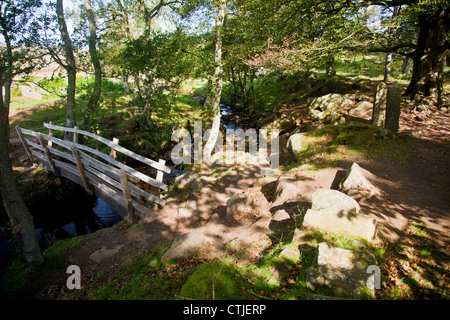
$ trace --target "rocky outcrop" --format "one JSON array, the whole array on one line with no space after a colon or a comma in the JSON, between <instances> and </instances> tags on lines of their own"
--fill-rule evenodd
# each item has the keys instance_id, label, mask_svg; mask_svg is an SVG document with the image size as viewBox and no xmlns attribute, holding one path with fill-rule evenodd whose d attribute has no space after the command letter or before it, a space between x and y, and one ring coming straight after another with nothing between
<instances>
[{"instance_id":1,"label":"rocky outcrop","mask_svg":"<svg viewBox=\"0 0 450 320\"><path fill-rule=\"evenodd\" d=\"M302 120L301 112L299 111L294 111L287 115L285 115L275 120L270 123L265 125L262 129L271 130L277 130L281 132L289 131L290 130L301 124Z\"/></svg>"},{"instance_id":2,"label":"rocky outcrop","mask_svg":"<svg viewBox=\"0 0 450 320\"><path fill-rule=\"evenodd\" d=\"M208 241L208 237L204 233L202 229L198 229L188 233L183 234L175 238L170 247L164 254L161 258L161 260L169 260L183 258L191 256L200 249Z\"/></svg>"},{"instance_id":3,"label":"rocky outcrop","mask_svg":"<svg viewBox=\"0 0 450 320\"><path fill-rule=\"evenodd\" d=\"M354 211L356 213L360 212L360 207L357 201L341 192L335 190L325 189L318 189L313 193L312 198L312 208L310 209L317 211L330 208L335 207L341 211L350 212Z\"/></svg>"},{"instance_id":4,"label":"rocky outcrop","mask_svg":"<svg viewBox=\"0 0 450 320\"><path fill-rule=\"evenodd\" d=\"M89 256L89 259L94 262L98 264L102 262L105 259L117 254L124 245L119 245L112 249L106 249L106 247L102 247L102 248L96 251Z\"/></svg>"},{"instance_id":5,"label":"rocky outcrop","mask_svg":"<svg viewBox=\"0 0 450 320\"><path fill-rule=\"evenodd\" d=\"M345 124L345 118L340 111L341 107L348 105L351 103L348 99L343 96L339 94L329 94L324 96L315 98L310 101L308 105L308 111L309 115L313 121L320 121L326 124Z\"/></svg>"},{"instance_id":6,"label":"rocky outcrop","mask_svg":"<svg viewBox=\"0 0 450 320\"><path fill-rule=\"evenodd\" d=\"M372 118L373 109L373 105L371 102L365 101L361 101L357 103L348 111L348 115L355 117L362 118L367 120L371 120Z\"/></svg>"}]
</instances>

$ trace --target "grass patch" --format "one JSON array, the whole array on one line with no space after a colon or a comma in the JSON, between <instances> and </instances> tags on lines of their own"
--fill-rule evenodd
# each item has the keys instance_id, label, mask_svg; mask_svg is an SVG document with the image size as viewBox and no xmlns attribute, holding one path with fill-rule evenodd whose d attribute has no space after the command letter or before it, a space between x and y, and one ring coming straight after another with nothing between
<instances>
[{"instance_id":1,"label":"grass patch","mask_svg":"<svg viewBox=\"0 0 450 320\"><path fill-rule=\"evenodd\" d=\"M318 169L330 167L336 167L341 160L352 159L374 159L384 156L390 156L400 162L408 161L410 155L408 147L413 138L394 135L392 134L387 137L383 137L381 129L374 125L359 123L334 126L336 125L327 125L317 131L306 133L302 150L295 160L283 165L286 170L290 170L297 167L299 163L310 169Z\"/></svg>"}]
</instances>

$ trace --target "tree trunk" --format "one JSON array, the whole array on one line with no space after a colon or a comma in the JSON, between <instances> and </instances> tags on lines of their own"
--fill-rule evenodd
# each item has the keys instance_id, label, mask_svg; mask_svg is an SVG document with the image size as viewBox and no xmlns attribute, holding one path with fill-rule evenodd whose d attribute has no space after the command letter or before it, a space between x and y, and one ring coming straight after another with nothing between
<instances>
[{"instance_id":1,"label":"tree trunk","mask_svg":"<svg viewBox=\"0 0 450 320\"><path fill-rule=\"evenodd\" d=\"M56 10L58 21L59 29L61 34L61 38L64 44L64 48L66 57L66 64L64 67L66 70L68 75L67 98L67 108L66 123L66 127L73 128L76 124L75 108L76 106L75 100L76 80L76 64L73 49L72 42L70 38L64 16L63 0L57 0L57 5ZM65 139L71 139L71 134L67 133Z\"/></svg>"},{"instance_id":2,"label":"tree trunk","mask_svg":"<svg viewBox=\"0 0 450 320\"><path fill-rule=\"evenodd\" d=\"M3 86L5 90L4 101L4 105L7 115L7 119L9 119L9 115L11 96L11 88L13 77L12 71L13 63L13 59L11 43L9 35L7 30L8 30L7 26L2 25L2 35L5 40L7 55L6 59L7 61L6 72L4 73L5 77L4 85ZM7 136L9 138L10 131L8 125ZM9 144L9 139L8 142Z\"/></svg>"},{"instance_id":3,"label":"tree trunk","mask_svg":"<svg viewBox=\"0 0 450 320\"><path fill-rule=\"evenodd\" d=\"M392 61L392 52L388 52L386 53L385 62L385 70L383 82L389 82L391 77ZM399 14L400 10L400 6L395 6L393 12L393 13L391 20L391 24L392 22L395 26L395 22ZM388 27L388 32L387 30L388 38L388 43L391 43L393 39L393 29L392 27Z\"/></svg>"},{"instance_id":4,"label":"tree trunk","mask_svg":"<svg viewBox=\"0 0 450 320\"><path fill-rule=\"evenodd\" d=\"M211 102L211 106L214 116L213 122L209 137L204 149L204 159L207 164L211 164L210 156L215 145L219 134L220 128L221 113L220 108L220 102L223 84L223 79L222 44L224 23L226 12L226 0L220 0L219 10L216 19L216 43L214 60L215 64L215 70L213 78L213 97Z\"/></svg>"},{"instance_id":5,"label":"tree trunk","mask_svg":"<svg viewBox=\"0 0 450 320\"><path fill-rule=\"evenodd\" d=\"M123 90L127 93L129 93L128 80L128 76L124 71L122 74L123 88Z\"/></svg>"},{"instance_id":6,"label":"tree trunk","mask_svg":"<svg viewBox=\"0 0 450 320\"><path fill-rule=\"evenodd\" d=\"M329 77L335 77L336 73L335 68L335 59L334 54L330 52L331 53L328 53L326 61L326 76Z\"/></svg>"},{"instance_id":7,"label":"tree trunk","mask_svg":"<svg viewBox=\"0 0 450 320\"><path fill-rule=\"evenodd\" d=\"M0 90L0 192L4 206L6 210L11 226L13 232L19 241L19 244L24 254L25 259L29 263L38 265L45 262L39 248L33 218L28 209L21 195L18 190L14 177L11 162L9 156L9 141L7 133L8 132L9 122L6 107L3 102L3 94ZM1 79L4 69L0 69L0 79Z\"/></svg>"},{"instance_id":8,"label":"tree trunk","mask_svg":"<svg viewBox=\"0 0 450 320\"><path fill-rule=\"evenodd\" d=\"M412 62L412 59L409 57L404 57L401 69L401 74L407 74L409 73Z\"/></svg>"},{"instance_id":9,"label":"tree trunk","mask_svg":"<svg viewBox=\"0 0 450 320\"><path fill-rule=\"evenodd\" d=\"M386 82L390 81L390 77L392 66L392 52L388 52L386 55L385 68L384 78L383 81Z\"/></svg>"},{"instance_id":10,"label":"tree trunk","mask_svg":"<svg viewBox=\"0 0 450 320\"><path fill-rule=\"evenodd\" d=\"M250 93L251 101L250 110L250 114L253 114L255 110L256 106L255 96L254 89L254 84L255 72L252 72L250 79Z\"/></svg>"},{"instance_id":11,"label":"tree trunk","mask_svg":"<svg viewBox=\"0 0 450 320\"><path fill-rule=\"evenodd\" d=\"M89 26L90 33L89 38L89 51L94 69L94 89L92 94L88 103L88 108L92 115L97 108L97 105L101 95L101 91L102 73L100 61L96 46L97 40L96 29L96 25L91 3L91 0L85 0L85 5Z\"/></svg>"},{"instance_id":12,"label":"tree trunk","mask_svg":"<svg viewBox=\"0 0 450 320\"><path fill-rule=\"evenodd\" d=\"M441 100L441 95L443 88L443 79L442 75L446 50L447 50L446 35L448 32L450 23L449 14L450 8L445 8L437 12L431 17L429 13L421 15L418 19L419 31L416 50L411 55L413 62L413 66L412 79L404 94L414 100L415 95L421 92L426 96L432 96L435 103L440 104Z\"/></svg>"}]
</instances>

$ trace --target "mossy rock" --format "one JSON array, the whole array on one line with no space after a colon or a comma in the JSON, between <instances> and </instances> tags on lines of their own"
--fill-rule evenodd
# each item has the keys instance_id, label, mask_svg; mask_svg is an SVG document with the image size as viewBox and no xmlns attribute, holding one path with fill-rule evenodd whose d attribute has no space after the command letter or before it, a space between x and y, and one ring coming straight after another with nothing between
<instances>
[{"instance_id":1,"label":"mossy rock","mask_svg":"<svg viewBox=\"0 0 450 320\"><path fill-rule=\"evenodd\" d=\"M199 300L208 300L212 299L221 300L232 300L253 299L254 297L245 290L248 286L239 275L238 271L231 267L221 262L203 263L188 279L181 289L179 295L184 298Z\"/></svg>"}]
</instances>

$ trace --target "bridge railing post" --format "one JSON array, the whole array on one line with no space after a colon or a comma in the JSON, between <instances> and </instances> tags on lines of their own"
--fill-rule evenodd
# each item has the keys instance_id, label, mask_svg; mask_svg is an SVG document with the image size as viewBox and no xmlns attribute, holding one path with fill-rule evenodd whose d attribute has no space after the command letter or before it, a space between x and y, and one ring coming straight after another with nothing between
<instances>
[{"instance_id":1,"label":"bridge railing post","mask_svg":"<svg viewBox=\"0 0 450 320\"><path fill-rule=\"evenodd\" d=\"M79 172L80 172L80 176L82 180L83 185L87 193L93 195L93 192L86 175L85 169L81 159L80 154L75 145L72 149L72 153L75 159L76 164Z\"/></svg>"},{"instance_id":2,"label":"bridge railing post","mask_svg":"<svg viewBox=\"0 0 450 320\"><path fill-rule=\"evenodd\" d=\"M159 170L157 172L156 181L161 182L163 182L164 172L163 172ZM159 188L154 187L154 195L159 198L160 196L160 192ZM165 165L166 161L161 159L159 160L159 164L164 165ZM153 209L156 210L159 208L158 204L155 203Z\"/></svg>"},{"instance_id":3,"label":"bridge railing post","mask_svg":"<svg viewBox=\"0 0 450 320\"><path fill-rule=\"evenodd\" d=\"M53 137L53 130L49 128L49 136L52 137ZM49 138L48 143L48 147L52 147L52 145L53 145L51 140ZM54 124L51 122L53 121L48 122L50 123L50 125Z\"/></svg>"},{"instance_id":4,"label":"bridge railing post","mask_svg":"<svg viewBox=\"0 0 450 320\"><path fill-rule=\"evenodd\" d=\"M45 155L52 169L52 170L56 176L60 176L59 170L58 169L55 164L47 147L47 146L44 141L43 137L41 133L38 133L37 136L38 140L42 147Z\"/></svg>"},{"instance_id":5,"label":"bridge railing post","mask_svg":"<svg viewBox=\"0 0 450 320\"><path fill-rule=\"evenodd\" d=\"M134 209L131 196L131 192L128 185L128 181L127 176L124 170L120 170L120 177L122 186L122 190L127 207L127 215L125 219L126 219L128 223L132 224L136 222L137 220L134 211Z\"/></svg>"},{"instance_id":6,"label":"bridge railing post","mask_svg":"<svg viewBox=\"0 0 450 320\"><path fill-rule=\"evenodd\" d=\"M18 126L16 126L16 131L18 134L21 141L28 156L31 162L34 162L31 151L30 150L29 146L27 142L23 136L23 134L21 128Z\"/></svg>"}]
</instances>

